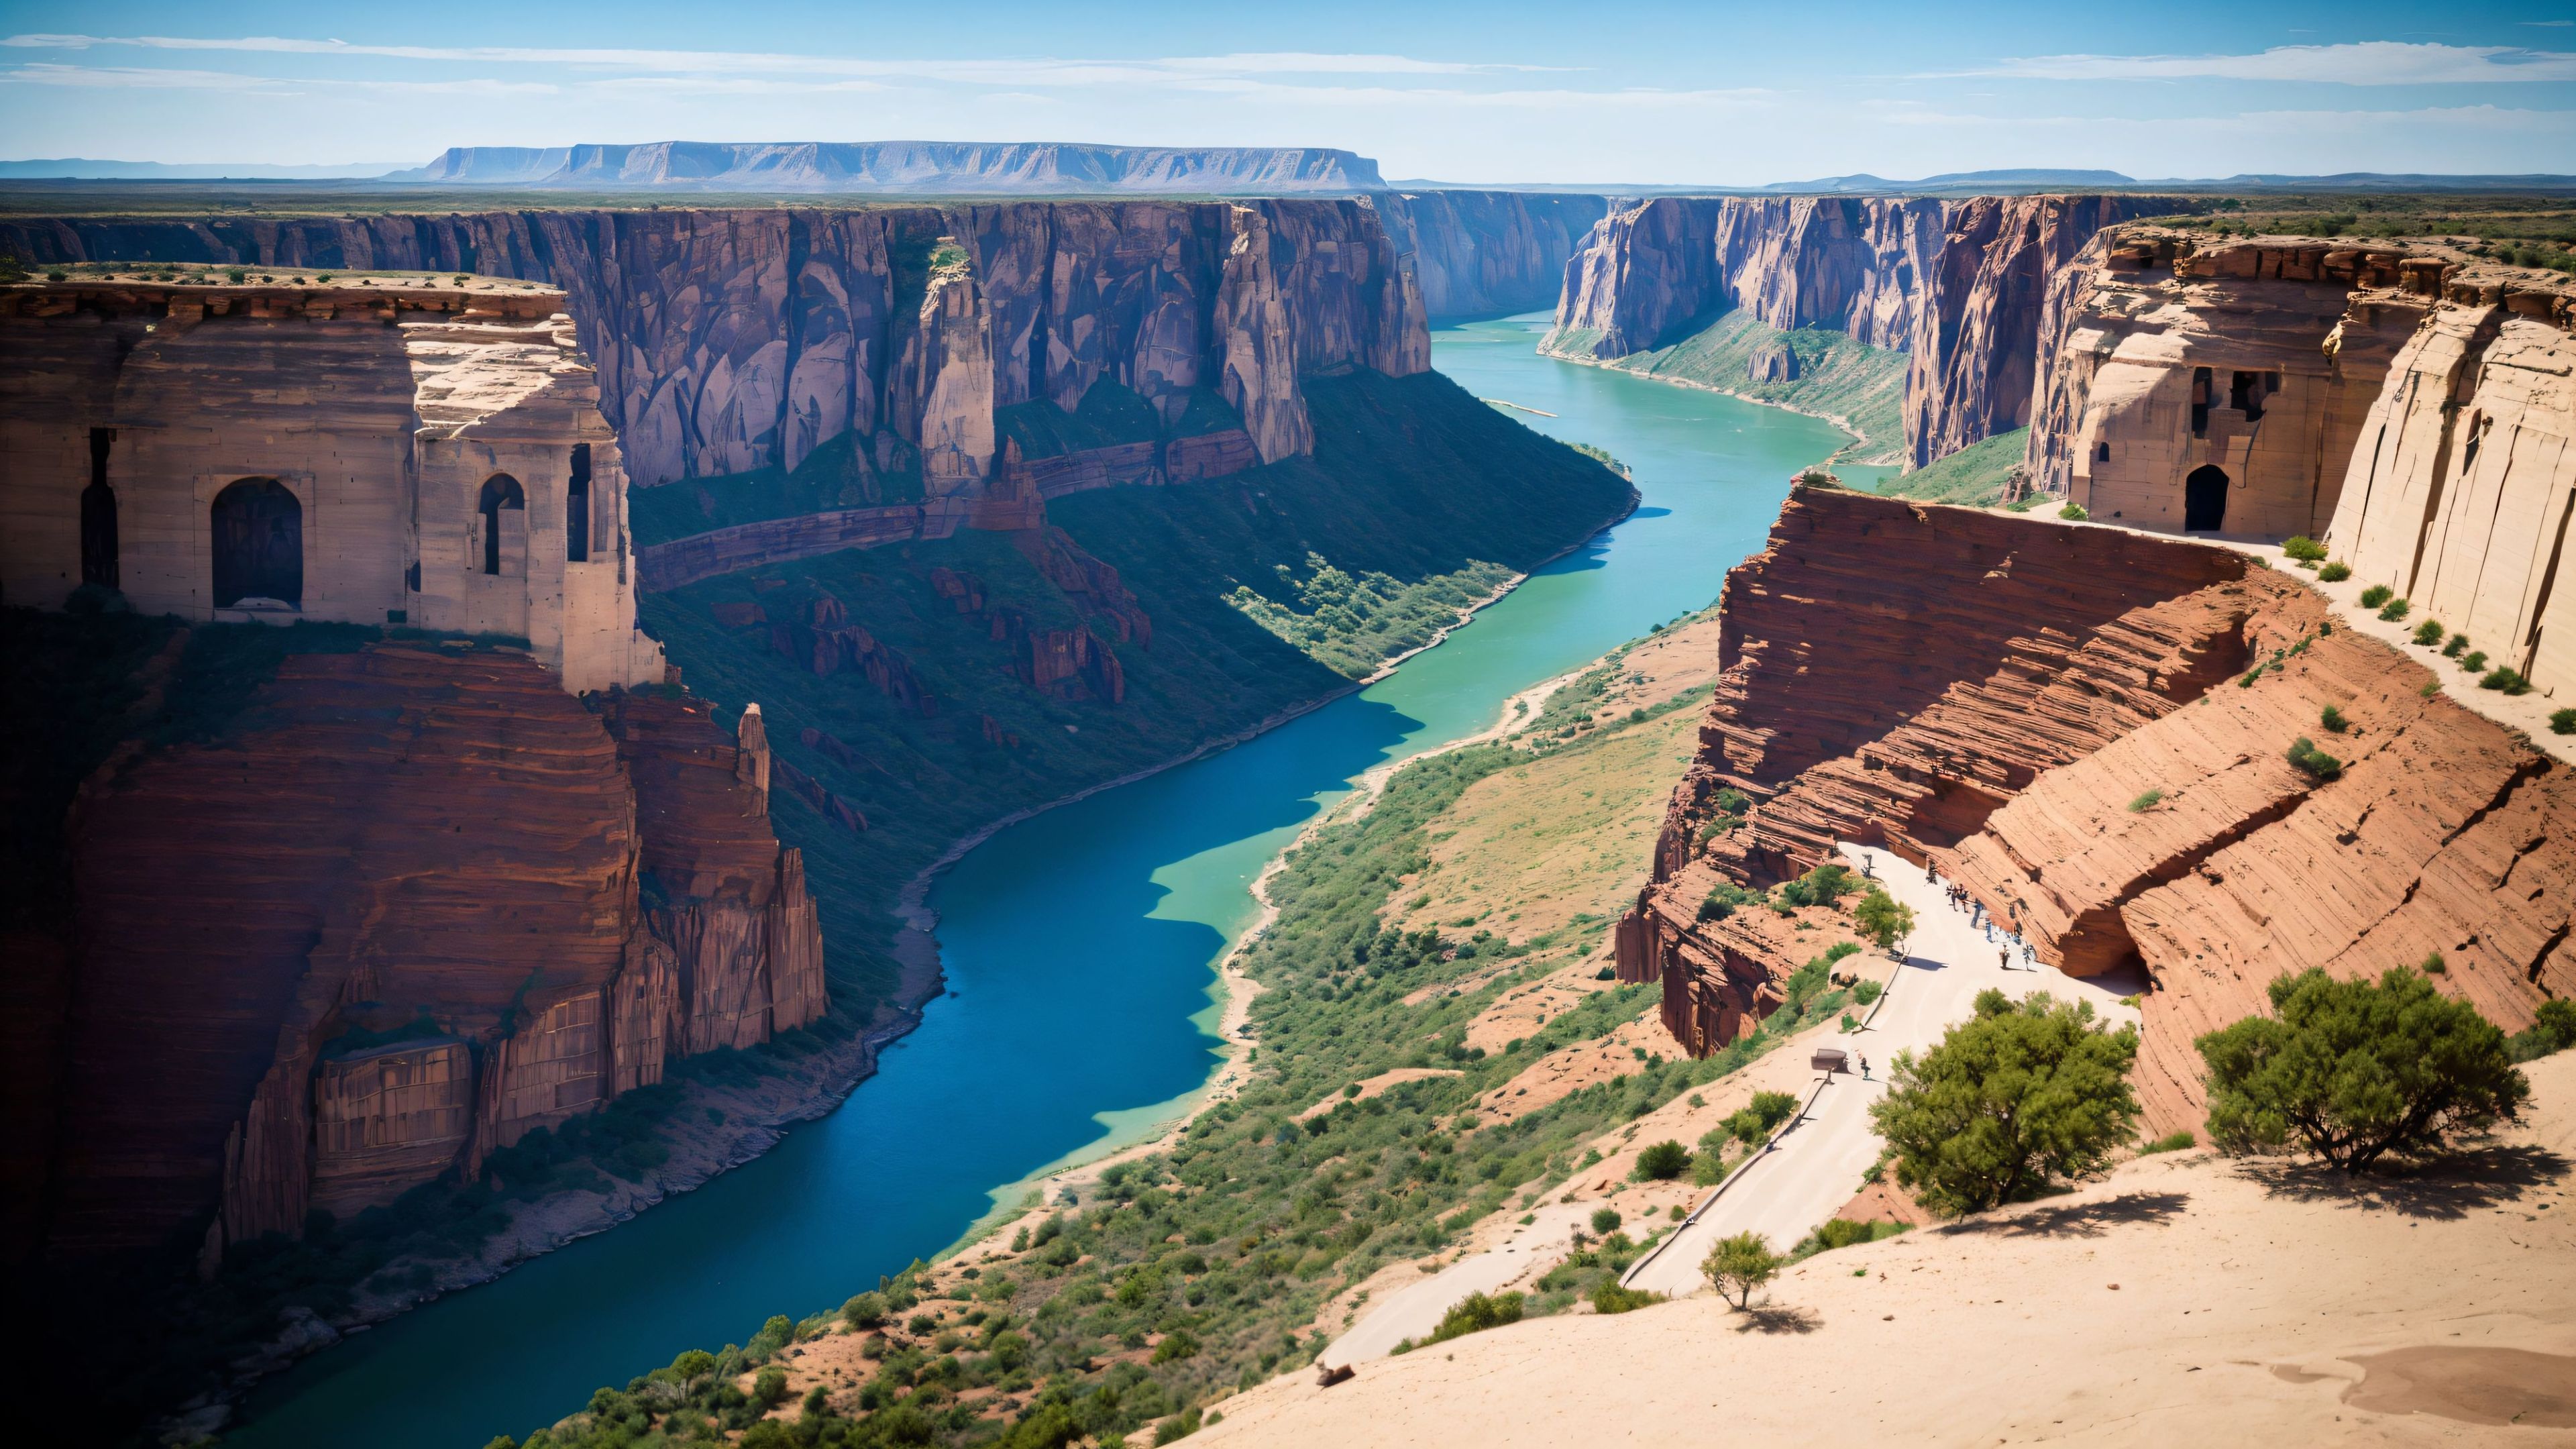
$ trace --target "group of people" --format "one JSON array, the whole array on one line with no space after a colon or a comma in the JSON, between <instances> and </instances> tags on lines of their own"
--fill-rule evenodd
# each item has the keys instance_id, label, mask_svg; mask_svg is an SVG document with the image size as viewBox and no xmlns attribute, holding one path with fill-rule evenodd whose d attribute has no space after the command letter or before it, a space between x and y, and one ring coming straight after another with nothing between
<instances>
[{"instance_id":1,"label":"group of people","mask_svg":"<svg viewBox=\"0 0 2576 1449\"><path fill-rule=\"evenodd\" d=\"M1955 882L1943 883L1936 870L1927 867L1927 878L1933 885L1940 886L1953 909L1964 910L1970 915L1970 924L1982 930L1988 943L1999 945L1999 966L2011 970L2014 947L2018 946L2026 969L2037 970L2035 947L2021 940L2009 929L2001 929L1989 916L1983 904L1962 884Z\"/></svg>"}]
</instances>

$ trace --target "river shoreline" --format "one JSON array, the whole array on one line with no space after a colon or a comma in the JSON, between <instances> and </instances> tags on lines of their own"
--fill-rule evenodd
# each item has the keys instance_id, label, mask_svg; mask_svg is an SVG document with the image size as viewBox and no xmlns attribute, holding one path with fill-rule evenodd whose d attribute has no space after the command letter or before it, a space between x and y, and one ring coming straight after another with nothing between
<instances>
[{"instance_id":1,"label":"river shoreline","mask_svg":"<svg viewBox=\"0 0 2576 1449\"><path fill-rule=\"evenodd\" d=\"M1774 408L1824 421L1851 436L1852 441L1827 456L1818 466L1842 462L1860 466L1904 465L1902 438L1888 445L1880 457L1852 457L1847 455L1873 444L1868 435L1845 415L1804 407L1791 402L1755 396L1739 390L1683 378L1619 367L1616 362L1575 356L1539 348L1538 355L1550 360L1620 373L1645 381L1728 396L1753 405Z\"/></svg>"}]
</instances>

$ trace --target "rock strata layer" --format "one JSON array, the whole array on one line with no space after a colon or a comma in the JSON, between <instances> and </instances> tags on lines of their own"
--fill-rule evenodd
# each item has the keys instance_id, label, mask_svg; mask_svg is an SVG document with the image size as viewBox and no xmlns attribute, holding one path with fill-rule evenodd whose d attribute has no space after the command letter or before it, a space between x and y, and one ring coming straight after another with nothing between
<instances>
[{"instance_id":1,"label":"rock strata layer","mask_svg":"<svg viewBox=\"0 0 2576 1449\"><path fill-rule=\"evenodd\" d=\"M2564 950L2576 872L2576 780L2498 726L2422 689L2429 673L2383 645L2330 625L2325 600L2289 577L2208 546L1799 487L1762 553L1729 573L1723 600L1723 667L1695 763L1675 793L1647 889L1615 934L1620 976L1664 985L1666 1026L1695 1054L1711 1051L1755 1020L1792 962L1745 921L1700 905L1720 883L1760 888L1826 860L1839 840L1881 845L1966 884L1991 914L2072 974L2133 973L2144 993L2147 1036L2140 1077L2154 1132L2199 1125L2196 1035L2260 1009L2273 975L2314 965L2357 976L2443 954L2442 985L2511 1030L2527 1025L2539 1001L2576 991L2576 960ZM2322 779L2285 758L2298 737L2321 739L2342 768ZM2338 734L2318 723L2331 704L2350 725ZM1722 809L1721 790L1748 797L1740 817Z\"/></svg>"},{"instance_id":2,"label":"rock strata layer","mask_svg":"<svg viewBox=\"0 0 2576 1449\"><path fill-rule=\"evenodd\" d=\"M208 1251L267 1232L301 1233L310 1209L345 1215L376 1203L662 1077L666 1061L719 1046L748 1046L823 1014L821 936L797 850L781 848L767 818L767 746L753 709L737 738L715 724L704 700L620 694L586 707L524 653L376 644L351 653L292 654L253 698L243 726L220 742L117 756L85 787L71 822L77 926L69 974L60 1149L47 1168L42 1247L72 1257L203 1235Z\"/></svg>"}]
</instances>

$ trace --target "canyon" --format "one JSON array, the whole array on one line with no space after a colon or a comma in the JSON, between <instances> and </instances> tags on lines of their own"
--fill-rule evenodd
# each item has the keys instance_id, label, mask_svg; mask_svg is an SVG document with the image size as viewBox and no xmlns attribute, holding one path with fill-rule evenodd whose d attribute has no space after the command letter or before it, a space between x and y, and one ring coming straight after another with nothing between
<instances>
[{"instance_id":1,"label":"canyon","mask_svg":"<svg viewBox=\"0 0 2576 1449\"><path fill-rule=\"evenodd\" d=\"M2185 199L2148 196L2035 195L1962 199L1801 197L1658 198L1605 217L1568 262L1554 329L1541 345L1549 355L1609 365L1682 342L1726 312L1741 312L1774 331L1837 330L1861 346L1906 355L1900 416L1902 458L1914 469L2026 423L2038 367L2036 347L2051 283L2104 226L2191 208ZM1719 388L1781 378L1779 362L1756 356L1757 372L1732 378L1692 377Z\"/></svg>"},{"instance_id":2,"label":"canyon","mask_svg":"<svg viewBox=\"0 0 2576 1449\"><path fill-rule=\"evenodd\" d=\"M747 192L991 194L1278 194L1357 192L1383 187L1375 162L1347 151L1327 148L1166 148L1047 143L889 142L752 144L673 141L627 145L592 144L545 148L488 146L453 147L422 167L385 173L377 181L592 190L649 189Z\"/></svg>"},{"instance_id":3,"label":"canyon","mask_svg":"<svg viewBox=\"0 0 2576 1449\"><path fill-rule=\"evenodd\" d=\"M1621 979L1661 983L1665 1027L1692 1053L1713 1051L1780 1003L1781 966L1744 921L1700 907L1719 884L1780 880L1828 860L1842 840L1883 846L1958 883L2055 967L2138 985L2146 1029L2137 1077L2150 1135L2199 1126L2201 1083L2191 1039L2257 1010L2272 976L2313 965L2352 977L2439 957L2444 987L2514 1031L2546 1000L2576 991L2576 961L2567 956L2572 786L2563 763L2443 694L2427 666L2335 622L2325 599L2296 579L2228 550L2119 530L2025 520L1800 486L1763 552L1728 574L1723 669L1691 771L1675 792L1648 887L1617 930ZM2306 736L2349 756L2321 775L2284 758Z\"/></svg>"}]
</instances>

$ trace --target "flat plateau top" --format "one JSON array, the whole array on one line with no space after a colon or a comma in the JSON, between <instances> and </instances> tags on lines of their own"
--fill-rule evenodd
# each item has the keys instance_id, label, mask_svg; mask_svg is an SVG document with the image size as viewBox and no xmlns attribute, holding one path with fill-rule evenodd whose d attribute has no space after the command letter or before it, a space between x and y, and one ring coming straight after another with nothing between
<instances>
[{"instance_id":1,"label":"flat plateau top","mask_svg":"<svg viewBox=\"0 0 2576 1449\"><path fill-rule=\"evenodd\" d=\"M453 273L320 271L312 269L256 269L102 263L0 286L0 315L43 315L89 307L113 311L141 307L194 307L212 314L275 315L312 308L364 307L540 319L562 312L566 293L550 285L504 278L472 277L460 282Z\"/></svg>"}]
</instances>

